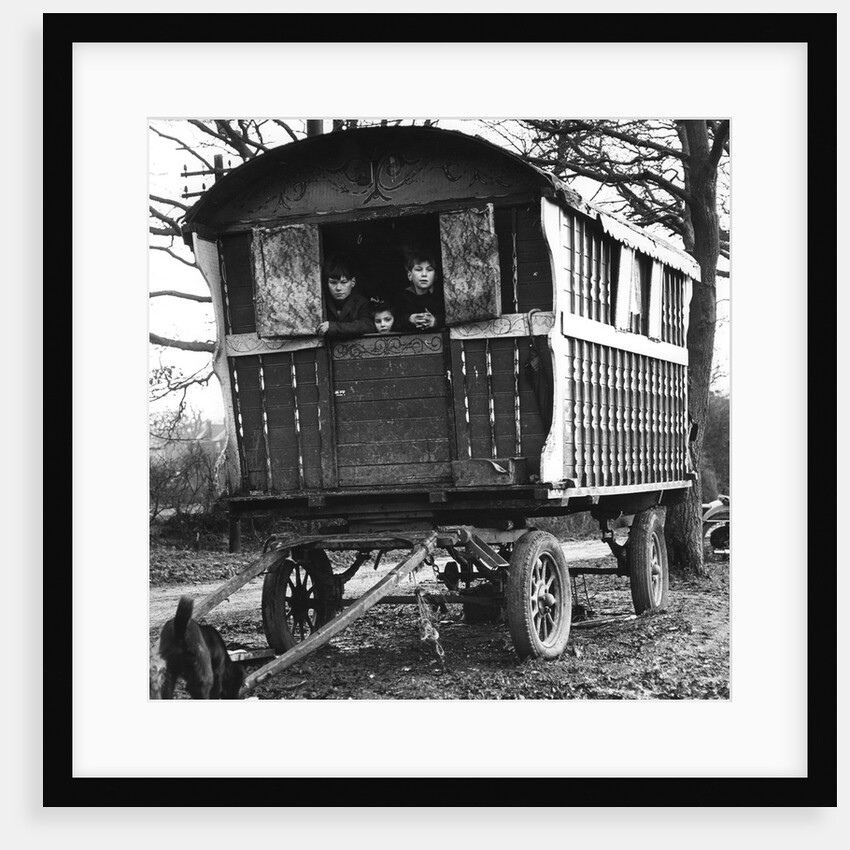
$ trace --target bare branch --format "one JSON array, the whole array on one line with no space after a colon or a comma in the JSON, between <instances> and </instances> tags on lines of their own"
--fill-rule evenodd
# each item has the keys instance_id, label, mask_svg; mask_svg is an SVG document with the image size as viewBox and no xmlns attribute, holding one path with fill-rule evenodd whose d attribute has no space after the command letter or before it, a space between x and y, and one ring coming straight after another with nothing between
<instances>
[{"instance_id":1,"label":"bare branch","mask_svg":"<svg viewBox=\"0 0 850 850\"><path fill-rule=\"evenodd\" d=\"M255 157L259 152L268 150L267 146L253 140L247 135L247 131L240 132L225 120L217 119L213 121L217 130L214 130L198 119L190 119L189 123L233 150L244 160L249 160Z\"/></svg>"},{"instance_id":2,"label":"bare branch","mask_svg":"<svg viewBox=\"0 0 850 850\"><path fill-rule=\"evenodd\" d=\"M558 165L579 175L587 177L609 185L617 185L644 182L653 183L686 203L693 203L693 199L684 189L659 175L646 170L633 173L616 173L612 170L587 168L572 161L561 161ZM552 167L553 161L538 157L526 157L527 161L542 167Z\"/></svg>"},{"instance_id":3,"label":"bare branch","mask_svg":"<svg viewBox=\"0 0 850 850\"><path fill-rule=\"evenodd\" d=\"M569 122L570 131L581 130L593 133L602 132L608 136L638 147L647 148L661 152L666 155L684 159L683 151L659 143L651 139L646 139L631 133L627 133L617 129L613 124L604 123L604 130L599 128L585 121L578 120ZM527 122L532 126L543 123L531 120Z\"/></svg>"},{"instance_id":4,"label":"bare branch","mask_svg":"<svg viewBox=\"0 0 850 850\"><path fill-rule=\"evenodd\" d=\"M710 166L716 168L719 161L723 153L728 151L726 150L730 126L728 120L723 120L716 126L714 141L708 160Z\"/></svg>"},{"instance_id":5,"label":"bare branch","mask_svg":"<svg viewBox=\"0 0 850 850\"><path fill-rule=\"evenodd\" d=\"M188 351L213 353L215 347L213 342L186 341L176 340L162 337L153 333L149 333L149 339L152 344Z\"/></svg>"},{"instance_id":6,"label":"bare branch","mask_svg":"<svg viewBox=\"0 0 850 850\"><path fill-rule=\"evenodd\" d=\"M191 300L204 303L211 303L213 299L209 296L205 296L182 292L174 290L161 290L157 291L149 292L149 297L172 296Z\"/></svg>"},{"instance_id":7,"label":"bare branch","mask_svg":"<svg viewBox=\"0 0 850 850\"><path fill-rule=\"evenodd\" d=\"M181 236L182 233L176 220L169 217L157 210L153 207L149 205L149 211L152 217L170 226L173 229L170 231L172 235Z\"/></svg>"},{"instance_id":8,"label":"bare branch","mask_svg":"<svg viewBox=\"0 0 850 850\"><path fill-rule=\"evenodd\" d=\"M220 133L215 131L199 120L195 119L189 119L189 123L204 133L209 135L221 142L226 142L227 141Z\"/></svg>"},{"instance_id":9,"label":"bare branch","mask_svg":"<svg viewBox=\"0 0 850 850\"><path fill-rule=\"evenodd\" d=\"M293 141L298 141L298 137L289 125L285 122L276 118L273 122L275 125L279 126L287 132Z\"/></svg>"},{"instance_id":10,"label":"bare branch","mask_svg":"<svg viewBox=\"0 0 850 850\"><path fill-rule=\"evenodd\" d=\"M207 161L202 155L192 148L184 141L176 137L164 133L152 126L149 128L160 137L177 143L178 149L186 152L197 159L208 169L212 170L212 164Z\"/></svg>"},{"instance_id":11,"label":"bare branch","mask_svg":"<svg viewBox=\"0 0 850 850\"><path fill-rule=\"evenodd\" d=\"M238 131L226 121L216 119L215 124L218 129L221 136L237 153L244 160L248 160L256 156L257 150L251 150L251 146L260 150L265 150L265 147L257 143L249 142L244 133L244 127L242 132Z\"/></svg>"},{"instance_id":12,"label":"bare branch","mask_svg":"<svg viewBox=\"0 0 850 850\"><path fill-rule=\"evenodd\" d=\"M165 252L170 256L191 268L198 268L197 262L189 261L180 256L169 247L156 245L150 245L150 250L157 250ZM167 234L160 232L155 235L167 235ZM151 229L150 233L154 233L154 229Z\"/></svg>"},{"instance_id":13,"label":"bare branch","mask_svg":"<svg viewBox=\"0 0 850 850\"><path fill-rule=\"evenodd\" d=\"M182 376L175 380L169 378L160 386L153 386L149 392L149 400L153 402L160 400L170 394L175 393L181 393L178 403L178 408L182 411L185 406L187 389L192 386L206 386L214 374L211 368L206 367L187 377Z\"/></svg>"},{"instance_id":14,"label":"bare branch","mask_svg":"<svg viewBox=\"0 0 850 850\"><path fill-rule=\"evenodd\" d=\"M150 200L160 203L166 204L177 207L185 211L189 211L190 207L178 201L171 199L162 198L154 195L149 195Z\"/></svg>"}]
</instances>

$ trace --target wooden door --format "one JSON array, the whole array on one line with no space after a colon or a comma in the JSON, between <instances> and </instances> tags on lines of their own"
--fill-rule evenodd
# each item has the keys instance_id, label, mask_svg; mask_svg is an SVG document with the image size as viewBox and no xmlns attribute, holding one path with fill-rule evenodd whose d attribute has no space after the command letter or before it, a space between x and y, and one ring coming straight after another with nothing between
<instances>
[{"instance_id":1,"label":"wooden door","mask_svg":"<svg viewBox=\"0 0 850 850\"><path fill-rule=\"evenodd\" d=\"M334 411L337 479L340 487L357 487L428 484L452 481L451 461L454 457L451 397L447 375L447 331L368 337L334 343L331 348L331 374Z\"/></svg>"}]
</instances>

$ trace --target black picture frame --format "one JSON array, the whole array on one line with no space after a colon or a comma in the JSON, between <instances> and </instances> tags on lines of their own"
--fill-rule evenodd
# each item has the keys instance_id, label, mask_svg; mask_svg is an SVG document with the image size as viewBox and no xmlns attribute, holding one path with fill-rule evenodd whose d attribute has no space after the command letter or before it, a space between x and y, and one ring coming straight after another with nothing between
<instances>
[{"instance_id":1,"label":"black picture frame","mask_svg":"<svg viewBox=\"0 0 850 850\"><path fill-rule=\"evenodd\" d=\"M570 32L570 41L598 41L601 26L605 42L678 42L684 40L706 43L793 42L807 45L808 147L808 278L822 283L809 289L809 306L838 284L834 251L814 250L815 210L818 223L834 221L837 201L831 181L817 179L825 164L830 174L837 163L836 128L837 14L769 14L735 14L533 15L533 35L528 35L527 16L514 14L489 15L485 28L479 16L406 15L405 25L425 40L476 42L486 30L489 40L509 43L518 31L544 49L553 32ZM808 765L806 777L749 776L593 777L535 778L506 776L477 778L474 785L489 806L517 805L517 781L534 806L598 806L604 800L643 806L835 806L837 801L836 580L835 534L829 529L818 535L813 527L808 537L807 620L808 693L806 738ZM264 801L270 805L311 806L318 800L346 799L352 780L341 777L255 778L80 777L73 774L73 690L72 624L73 565L66 554L72 550L73 528L61 536L45 523L44 672L44 763L43 806L172 806L191 781L193 799ZM44 219L73 221L74 184L68 162L72 150L74 45L83 42L255 42L270 32L298 32L299 40L322 42L350 41L355 34L379 42L379 15L272 15L44 14L44 113L52 117L49 145L45 128L45 151L63 150L63 155L44 157ZM46 300L45 327L62 342L73 339L73 289L56 282L72 280L74 245L71 227L64 228L44 251L45 279L51 298ZM817 325L818 310L810 309L807 330L810 356L807 417L809 424L835 422L835 399L827 388L835 386L835 341ZM358 789L388 805L403 805L438 786L445 799L459 799L469 780L449 777L356 778ZM75 471L72 462L75 433L69 430L48 449L53 480L46 488L45 515L64 515ZM837 483L829 465L821 460L834 443L828 438L806 446L810 513L837 504ZM69 377L63 389L72 400L74 390ZM817 362L818 380L813 380L813 363Z\"/></svg>"}]
</instances>

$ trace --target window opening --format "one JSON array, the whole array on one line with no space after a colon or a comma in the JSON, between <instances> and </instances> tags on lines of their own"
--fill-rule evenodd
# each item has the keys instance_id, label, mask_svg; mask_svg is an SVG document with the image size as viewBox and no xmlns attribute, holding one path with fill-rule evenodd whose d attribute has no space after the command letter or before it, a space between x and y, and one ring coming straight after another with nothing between
<instances>
[{"instance_id":1,"label":"window opening","mask_svg":"<svg viewBox=\"0 0 850 850\"><path fill-rule=\"evenodd\" d=\"M368 325L360 335L383 333L401 333L414 331L403 320L410 297L406 291L412 284L407 267L407 260L414 254L429 254L434 266L434 282L430 296L426 300L432 311L437 311L438 326L444 326L443 318L442 261L440 247L439 218L436 214L369 221L323 225L321 229L322 237L322 260L324 269L332 257L343 255L351 258L356 269L356 291L369 302ZM327 280L327 274L323 274L323 300L326 315L330 295ZM392 327L386 328L388 313L392 313Z\"/></svg>"}]
</instances>

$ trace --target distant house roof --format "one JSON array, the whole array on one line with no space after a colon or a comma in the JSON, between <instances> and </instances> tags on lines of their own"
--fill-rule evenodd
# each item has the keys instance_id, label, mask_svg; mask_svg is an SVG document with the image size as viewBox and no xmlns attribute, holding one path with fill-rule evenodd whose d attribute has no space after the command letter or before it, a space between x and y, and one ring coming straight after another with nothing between
<instances>
[{"instance_id":1,"label":"distant house roof","mask_svg":"<svg viewBox=\"0 0 850 850\"><path fill-rule=\"evenodd\" d=\"M197 441L203 441L220 442L226 440L226 431L223 423L213 423L209 420L204 420L199 426L192 438Z\"/></svg>"}]
</instances>

